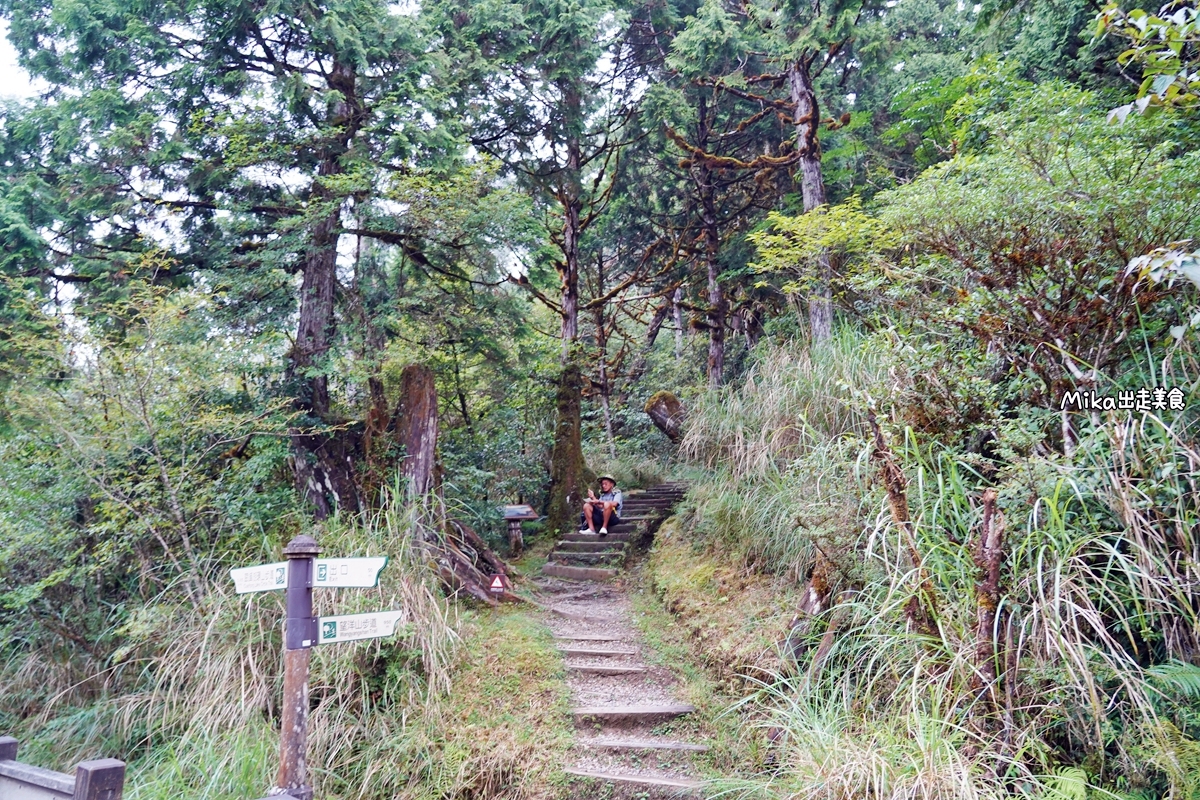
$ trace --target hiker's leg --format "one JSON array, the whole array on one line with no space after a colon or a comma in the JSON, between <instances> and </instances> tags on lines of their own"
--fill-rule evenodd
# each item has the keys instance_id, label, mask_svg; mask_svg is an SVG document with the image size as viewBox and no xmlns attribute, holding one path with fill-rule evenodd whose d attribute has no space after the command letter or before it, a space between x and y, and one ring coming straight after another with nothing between
<instances>
[{"instance_id":1,"label":"hiker's leg","mask_svg":"<svg viewBox=\"0 0 1200 800\"><path fill-rule=\"evenodd\" d=\"M603 503L603 515L602 528L607 528L609 520L612 514L613 510L615 504L607 501Z\"/></svg>"},{"instance_id":2,"label":"hiker's leg","mask_svg":"<svg viewBox=\"0 0 1200 800\"><path fill-rule=\"evenodd\" d=\"M596 532L596 528L594 516L594 506L592 501L584 501L584 515L587 527L592 533Z\"/></svg>"}]
</instances>

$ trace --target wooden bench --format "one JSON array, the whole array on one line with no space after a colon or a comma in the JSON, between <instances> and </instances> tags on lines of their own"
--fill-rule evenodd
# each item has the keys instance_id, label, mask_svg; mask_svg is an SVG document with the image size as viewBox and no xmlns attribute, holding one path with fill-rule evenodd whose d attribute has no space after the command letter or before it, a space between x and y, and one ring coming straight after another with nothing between
<instances>
[{"instance_id":1,"label":"wooden bench","mask_svg":"<svg viewBox=\"0 0 1200 800\"><path fill-rule=\"evenodd\" d=\"M122 800L126 763L112 758L86 761L79 763L73 776L26 764L16 761L19 740L8 736L0 737L0 797L4 800Z\"/></svg>"}]
</instances>

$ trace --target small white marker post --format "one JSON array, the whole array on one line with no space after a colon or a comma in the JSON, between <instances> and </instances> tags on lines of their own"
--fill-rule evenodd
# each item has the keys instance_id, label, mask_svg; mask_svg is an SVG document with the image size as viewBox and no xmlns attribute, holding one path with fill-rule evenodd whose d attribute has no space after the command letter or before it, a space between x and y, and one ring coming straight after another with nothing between
<instances>
[{"instance_id":1,"label":"small white marker post","mask_svg":"<svg viewBox=\"0 0 1200 800\"><path fill-rule=\"evenodd\" d=\"M287 561L230 570L237 594L285 589L286 618L285 623L284 682L279 771L271 795L286 794L297 800L313 800L313 790L307 783L306 751L308 704L308 684L311 648L318 643L333 643L391 636L404 612L399 610L318 618L313 616L312 592L314 587L332 588L375 587L387 557L317 559L320 550L312 536L302 535L293 538L283 550Z\"/></svg>"}]
</instances>

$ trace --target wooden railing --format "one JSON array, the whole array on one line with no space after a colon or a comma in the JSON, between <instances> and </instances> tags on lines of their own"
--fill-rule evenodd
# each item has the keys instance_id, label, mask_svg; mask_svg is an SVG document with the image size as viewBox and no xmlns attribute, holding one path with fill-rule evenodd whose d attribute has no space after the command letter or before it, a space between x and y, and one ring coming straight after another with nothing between
<instances>
[{"instance_id":1,"label":"wooden railing","mask_svg":"<svg viewBox=\"0 0 1200 800\"><path fill-rule=\"evenodd\" d=\"M122 800L125 771L125 763L115 759L104 759L85 761L78 764L74 776L22 763L17 761L18 739L0 736L0 799L5 800Z\"/></svg>"}]
</instances>

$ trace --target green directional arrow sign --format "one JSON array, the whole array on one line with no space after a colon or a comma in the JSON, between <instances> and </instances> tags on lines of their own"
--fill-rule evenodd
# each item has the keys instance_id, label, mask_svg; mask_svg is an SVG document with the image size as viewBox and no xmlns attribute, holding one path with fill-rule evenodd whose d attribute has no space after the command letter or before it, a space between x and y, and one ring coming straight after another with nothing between
<instances>
[{"instance_id":1,"label":"green directional arrow sign","mask_svg":"<svg viewBox=\"0 0 1200 800\"><path fill-rule=\"evenodd\" d=\"M237 594L266 591L286 588L288 566L286 561L241 568L231 569L230 574L235 584L235 590Z\"/></svg>"},{"instance_id":2,"label":"green directional arrow sign","mask_svg":"<svg viewBox=\"0 0 1200 800\"><path fill-rule=\"evenodd\" d=\"M377 585L379 574L387 563L387 557L365 557L355 558L315 559L312 586L331 588L373 587Z\"/></svg>"},{"instance_id":3,"label":"green directional arrow sign","mask_svg":"<svg viewBox=\"0 0 1200 800\"><path fill-rule=\"evenodd\" d=\"M396 624L403 615L402 611L395 610L351 615L318 617L318 643L323 644L385 637L394 635Z\"/></svg>"}]
</instances>

